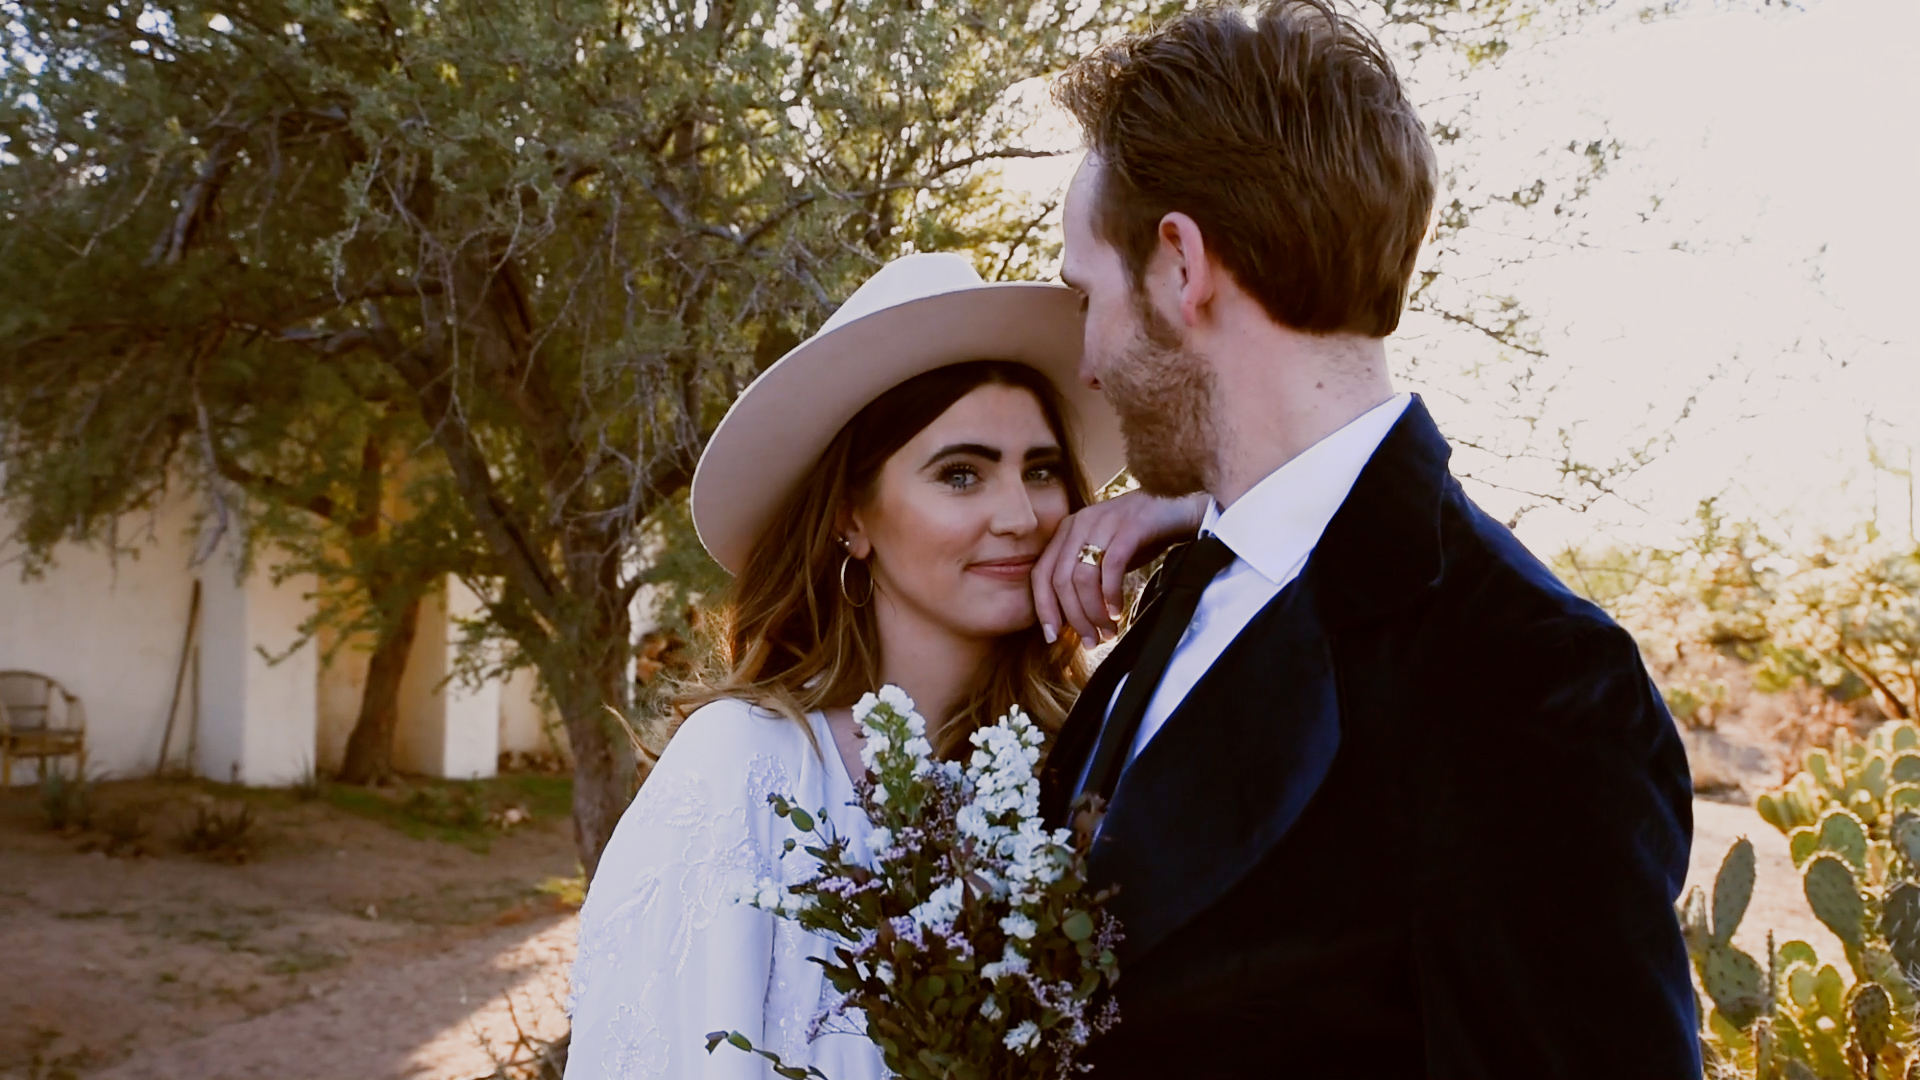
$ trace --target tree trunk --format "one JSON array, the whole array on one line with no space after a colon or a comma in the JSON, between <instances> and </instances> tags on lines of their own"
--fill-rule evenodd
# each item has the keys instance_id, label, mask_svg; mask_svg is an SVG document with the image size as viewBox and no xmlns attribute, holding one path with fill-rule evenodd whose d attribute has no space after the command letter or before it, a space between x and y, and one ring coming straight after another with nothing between
<instances>
[{"instance_id":1,"label":"tree trunk","mask_svg":"<svg viewBox=\"0 0 1920 1080\"><path fill-rule=\"evenodd\" d=\"M397 725L399 692L411 647L417 632L422 595L416 590L407 600L397 619L381 630L370 662L359 715L347 744L343 764L337 779L342 783L366 785L383 783L393 777L393 744Z\"/></svg>"}]
</instances>

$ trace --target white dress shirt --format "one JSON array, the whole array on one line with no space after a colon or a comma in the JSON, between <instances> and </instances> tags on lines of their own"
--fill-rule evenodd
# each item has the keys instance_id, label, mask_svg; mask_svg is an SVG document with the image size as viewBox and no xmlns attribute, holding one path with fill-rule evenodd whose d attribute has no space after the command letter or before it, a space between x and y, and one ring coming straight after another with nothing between
<instances>
[{"instance_id":1,"label":"white dress shirt","mask_svg":"<svg viewBox=\"0 0 1920 1080\"><path fill-rule=\"evenodd\" d=\"M1143 716L1128 755L1130 763L1247 624L1297 576L1373 454L1412 400L1403 392L1368 411L1266 476L1224 512L1211 502L1200 532L1221 539L1237 558L1205 588L1191 620ZM1126 683L1123 678L1108 703L1109 712Z\"/></svg>"}]
</instances>

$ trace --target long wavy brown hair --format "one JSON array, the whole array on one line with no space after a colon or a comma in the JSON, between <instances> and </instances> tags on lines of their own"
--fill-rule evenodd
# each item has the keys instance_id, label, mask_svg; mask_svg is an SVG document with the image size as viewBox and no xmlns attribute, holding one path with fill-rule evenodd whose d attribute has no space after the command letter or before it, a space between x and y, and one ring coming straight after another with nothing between
<instances>
[{"instance_id":1,"label":"long wavy brown hair","mask_svg":"<svg viewBox=\"0 0 1920 1080\"><path fill-rule=\"evenodd\" d=\"M1007 385L1032 392L1063 451L1070 510L1078 511L1088 503L1088 485L1073 445L1062 400L1049 378L1027 365L1004 361L975 361L939 368L903 382L872 401L841 430L753 550L715 620L713 660L704 676L688 684L674 699L673 728L700 706L721 698L743 700L800 722L813 738L804 714L824 709L849 707L880 684L878 624L871 604L853 605L841 590L843 552L836 527L840 509L865 504L886 461L961 398L983 385ZM987 677L950 720L930 735L937 755L951 759L966 754L972 732L1019 705L1049 732L1058 728L1086 679L1086 662L1077 637L1068 627L1049 645L1037 624L999 640ZM871 581L855 566L850 575L856 595Z\"/></svg>"}]
</instances>

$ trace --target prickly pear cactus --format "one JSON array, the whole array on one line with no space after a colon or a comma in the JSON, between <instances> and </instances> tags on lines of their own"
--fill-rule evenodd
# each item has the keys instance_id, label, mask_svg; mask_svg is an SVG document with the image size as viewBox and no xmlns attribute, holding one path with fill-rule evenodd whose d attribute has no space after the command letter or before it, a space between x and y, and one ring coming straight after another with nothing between
<instances>
[{"instance_id":1,"label":"prickly pear cactus","mask_svg":"<svg viewBox=\"0 0 1920 1080\"><path fill-rule=\"evenodd\" d=\"M1890 835L1893 846L1908 862L1909 866L1920 867L1920 813L1908 811L1896 814L1890 828Z\"/></svg>"},{"instance_id":2,"label":"prickly pear cactus","mask_svg":"<svg viewBox=\"0 0 1920 1080\"><path fill-rule=\"evenodd\" d=\"M1854 987L1848 998L1848 1062L1856 1075L1866 1077L1886 1076L1884 1055L1893 1042L1893 1003L1886 989L1876 982L1860 982Z\"/></svg>"},{"instance_id":3,"label":"prickly pear cactus","mask_svg":"<svg viewBox=\"0 0 1920 1080\"><path fill-rule=\"evenodd\" d=\"M1863 944L1865 909L1854 872L1841 859L1831 854L1823 853L1811 860L1803 872L1803 884L1806 897L1816 917L1844 943L1857 950Z\"/></svg>"},{"instance_id":4,"label":"prickly pear cactus","mask_svg":"<svg viewBox=\"0 0 1920 1080\"><path fill-rule=\"evenodd\" d=\"M1756 859L1752 843L1743 836L1729 850L1715 879L1712 904L1712 936L1720 944L1729 944L1751 901L1756 875Z\"/></svg>"},{"instance_id":5,"label":"prickly pear cactus","mask_svg":"<svg viewBox=\"0 0 1920 1080\"><path fill-rule=\"evenodd\" d=\"M1920 886L1910 882L1903 882L1889 890L1883 900L1880 927L1881 934L1887 941L1889 951L1909 978L1920 978Z\"/></svg>"},{"instance_id":6,"label":"prickly pear cactus","mask_svg":"<svg viewBox=\"0 0 1920 1080\"><path fill-rule=\"evenodd\" d=\"M1860 819L1846 809L1836 808L1822 817L1818 833L1818 848L1841 855L1856 870L1864 870L1867 862L1868 834Z\"/></svg>"},{"instance_id":7,"label":"prickly pear cactus","mask_svg":"<svg viewBox=\"0 0 1920 1080\"><path fill-rule=\"evenodd\" d=\"M1845 945L1845 965L1823 964L1810 944L1794 941L1776 947L1770 936L1763 963L1732 946L1732 936L1751 905L1755 860L1751 844L1737 843L1723 862L1710 898L1696 888L1680 911L1703 998L1703 1042L1710 1076L1758 1080L1920 1080L1920 729L1908 722L1885 723L1862 741L1840 730L1829 747L1809 752L1803 770L1782 787L1755 800L1761 816L1785 836L1812 912Z\"/></svg>"}]
</instances>

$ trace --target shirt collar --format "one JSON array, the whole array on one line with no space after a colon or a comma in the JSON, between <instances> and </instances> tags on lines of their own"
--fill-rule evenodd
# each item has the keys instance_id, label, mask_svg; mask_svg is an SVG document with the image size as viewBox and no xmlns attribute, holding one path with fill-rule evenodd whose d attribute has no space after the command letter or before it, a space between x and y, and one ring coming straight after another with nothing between
<instances>
[{"instance_id":1,"label":"shirt collar","mask_svg":"<svg viewBox=\"0 0 1920 1080\"><path fill-rule=\"evenodd\" d=\"M1411 401L1411 394L1396 395L1358 417L1270 473L1225 511L1210 499L1200 533L1215 535L1271 584L1278 586L1291 576L1315 546L1374 453Z\"/></svg>"}]
</instances>

